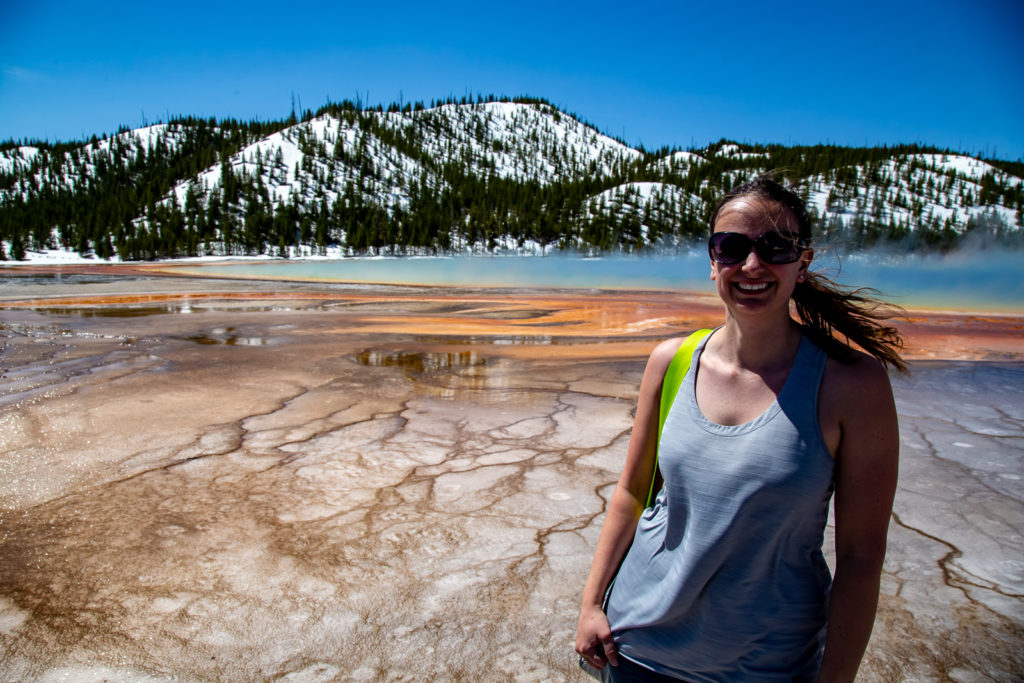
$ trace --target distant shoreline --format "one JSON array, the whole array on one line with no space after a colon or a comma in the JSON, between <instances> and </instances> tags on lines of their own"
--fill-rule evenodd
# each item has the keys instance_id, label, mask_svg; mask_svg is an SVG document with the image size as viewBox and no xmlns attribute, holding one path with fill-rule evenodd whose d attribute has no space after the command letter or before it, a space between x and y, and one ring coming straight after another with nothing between
<instances>
[{"instance_id":1,"label":"distant shoreline","mask_svg":"<svg viewBox=\"0 0 1024 683\"><path fill-rule=\"evenodd\" d=\"M0 290L0 310L135 306L155 303L191 305L217 301L305 301L312 307L355 301L374 301L388 306L395 302L422 300L448 300L458 306L480 301L540 305L571 315L596 315L590 311L614 308L617 317L596 333L619 345L631 338L666 338L697 327L718 325L722 319L722 307L715 294L661 289L606 289L532 286L506 287L461 286L408 283L356 283L239 278L168 272L167 263L143 264L3 265L0 269L0 281L17 282ZM907 309L907 320L893 320L906 341L905 357L909 360L1024 360L1024 313L941 310L915 307ZM450 329L452 335L460 334L457 324ZM486 329L474 329L472 334L487 334ZM574 332L569 330L566 342L571 344ZM519 333L536 334L536 329Z\"/></svg>"},{"instance_id":2,"label":"distant shoreline","mask_svg":"<svg viewBox=\"0 0 1024 683\"><path fill-rule=\"evenodd\" d=\"M559 264L562 255L523 255L362 256L338 258L311 257L283 258L241 256L192 258L133 262L100 262L83 259L24 262L0 262L0 280L28 276L51 277L97 275L109 277L191 279L207 281L248 282L265 290L270 283L283 283L290 287L398 287L414 289L444 288L459 291L588 291L661 292L718 301L704 277L676 282L655 281L640 283L612 277L606 282L582 282L482 281L490 273L486 265L490 259L507 259ZM896 284L865 282L855 279L840 284L878 288L887 302L911 313L1013 317L1024 317L1024 299L1017 300L1010 292L997 300L956 297L971 288L953 288L947 297L942 290L910 296L896 292ZM389 273L381 278L377 263L406 260L420 263L473 265L478 268L461 271L458 275L436 276L438 271L421 266L412 278L404 278ZM857 264L858 259L847 257L835 267L829 255L815 260L818 271L832 278ZM326 270L341 264L353 268L342 278L335 273L308 275L281 271L301 268ZM925 270L929 286L950 276L944 262ZM612 257L588 257L577 255L567 262L577 266ZM657 256L630 255L625 258L656 265L660 262ZM965 268L951 253L951 266L959 269L961 282ZM694 266L684 256L680 270ZM11 298L0 291L0 301ZM1016 270L1006 276L1017 278ZM981 277L1001 277L990 273Z\"/></svg>"}]
</instances>

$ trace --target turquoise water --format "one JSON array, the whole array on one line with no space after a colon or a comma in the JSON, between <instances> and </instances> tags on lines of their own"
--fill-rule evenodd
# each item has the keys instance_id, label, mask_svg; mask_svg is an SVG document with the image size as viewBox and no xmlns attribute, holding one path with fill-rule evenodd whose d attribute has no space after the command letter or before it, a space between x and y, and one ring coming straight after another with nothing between
<instances>
[{"instance_id":1,"label":"turquoise water","mask_svg":"<svg viewBox=\"0 0 1024 683\"><path fill-rule=\"evenodd\" d=\"M479 287L516 287L670 289L713 293L706 253L691 252L673 256L624 256L593 258L568 256L379 257L309 260L232 261L183 266L179 269L214 276L359 283L393 283ZM957 310L1024 313L1024 253L987 250L941 256L859 254L840 258L834 253L819 254L812 267L845 285L879 288L885 299L902 305Z\"/></svg>"}]
</instances>

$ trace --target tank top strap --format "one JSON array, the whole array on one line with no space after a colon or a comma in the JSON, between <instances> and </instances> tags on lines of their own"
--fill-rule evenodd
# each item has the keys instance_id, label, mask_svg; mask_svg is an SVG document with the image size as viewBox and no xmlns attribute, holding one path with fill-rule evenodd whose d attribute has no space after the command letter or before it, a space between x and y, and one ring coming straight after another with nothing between
<instances>
[{"instance_id":1,"label":"tank top strap","mask_svg":"<svg viewBox=\"0 0 1024 683\"><path fill-rule=\"evenodd\" d=\"M782 409L798 427L812 427L817 431L818 425L818 404L821 383L828 355L805 334L801 339L797 355L785 384L778 397L778 402Z\"/></svg>"}]
</instances>

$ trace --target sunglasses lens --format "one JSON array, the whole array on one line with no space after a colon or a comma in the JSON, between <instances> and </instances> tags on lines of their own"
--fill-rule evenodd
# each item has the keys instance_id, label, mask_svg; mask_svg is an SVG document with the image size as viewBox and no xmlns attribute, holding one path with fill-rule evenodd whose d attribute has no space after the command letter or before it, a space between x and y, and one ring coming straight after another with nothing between
<instances>
[{"instance_id":1,"label":"sunglasses lens","mask_svg":"<svg viewBox=\"0 0 1024 683\"><path fill-rule=\"evenodd\" d=\"M752 241L744 234L723 232L713 234L709 241L709 251L713 260L724 265L731 265L745 261L753 245Z\"/></svg>"},{"instance_id":2,"label":"sunglasses lens","mask_svg":"<svg viewBox=\"0 0 1024 683\"><path fill-rule=\"evenodd\" d=\"M765 261L772 264L786 264L794 262L799 258L801 251L798 241L790 236L775 232L763 233L757 239L756 244L758 255Z\"/></svg>"}]
</instances>

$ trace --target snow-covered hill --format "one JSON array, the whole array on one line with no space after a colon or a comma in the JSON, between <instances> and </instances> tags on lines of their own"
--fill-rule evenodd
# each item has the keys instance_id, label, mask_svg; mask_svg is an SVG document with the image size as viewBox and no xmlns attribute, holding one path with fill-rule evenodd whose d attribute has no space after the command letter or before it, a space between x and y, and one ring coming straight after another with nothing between
<instances>
[{"instance_id":1,"label":"snow-covered hill","mask_svg":"<svg viewBox=\"0 0 1024 683\"><path fill-rule=\"evenodd\" d=\"M919 234L947 245L981 224L1004 235L1022 231L1022 179L993 163L968 156L913 148L854 150L834 148L786 148L720 143L702 149L654 154L629 147L541 100L471 102L369 110L333 104L302 120L260 124L183 119L133 130L79 145L12 145L0 151L0 236L7 251L50 245L131 258L202 253L252 253L288 246L337 244L349 250L492 248L530 241L572 247L610 249L674 245L701 233L711 203L727 188L757 173L779 169L805 195L823 233L862 243Z\"/></svg>"}]
</instances>

